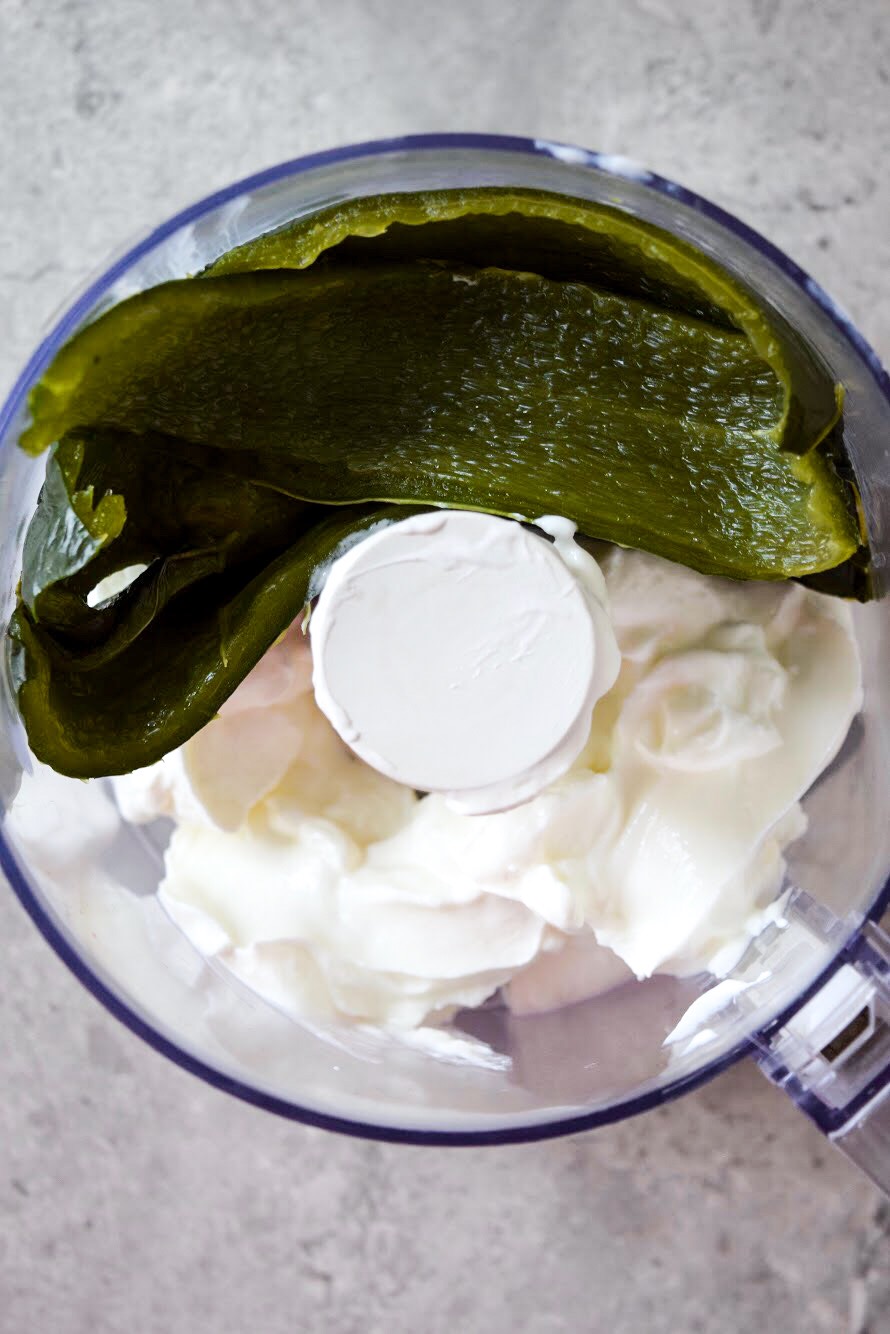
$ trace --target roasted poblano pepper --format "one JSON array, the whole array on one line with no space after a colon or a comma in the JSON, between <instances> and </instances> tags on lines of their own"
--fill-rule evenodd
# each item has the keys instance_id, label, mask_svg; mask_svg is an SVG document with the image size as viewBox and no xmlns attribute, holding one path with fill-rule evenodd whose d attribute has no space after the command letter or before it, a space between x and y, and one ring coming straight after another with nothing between
<instances>
[{"instance_id":1,"label":"roasted poblano pepper","mask_svg":"<svg viewBox=\"0 0 890 1334\"><path fill-rule=\"evenodd\" d=\"M741 578L826 577L840 566L861 573L863 557L849 482L838 476L841 391L810 346L710 258L652 226L605 207L531 191L473 190L362 199L324 211L224 255L205 275L161 285L116 305L63 347L32 396L32 421L20 443L33 454L51 446L47 480L26 541L20 600L10 628L19 704L34 753L64 773L86 776L120 772L155 761L202 726L305 604L314 572L351 534L407 514L406 505L467 507L531 519L545 512L566 515L588 536L646 549L709 573ZM133 563L147 568L124 592L96 607L86 598L101 578Z\"/></svg>"}]
</instances>

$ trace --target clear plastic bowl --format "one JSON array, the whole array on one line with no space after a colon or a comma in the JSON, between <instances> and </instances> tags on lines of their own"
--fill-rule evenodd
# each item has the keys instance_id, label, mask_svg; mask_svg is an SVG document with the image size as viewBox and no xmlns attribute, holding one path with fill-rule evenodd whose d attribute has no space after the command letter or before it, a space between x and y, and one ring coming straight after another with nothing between
<instances>
[{"instance_id":1,"label":"clear plastic bowl","mask_svg":"<svg viewBox=\"0 0 890 1334\"><path fill-rule=\"evenodd\" d=\"M381 1139L447 1143L508 1142L574 1132L642 1111L695 1086L751 1050L828 1132L856 1137L878 1105L890 1065L873 1041L863 1057L862 1013L876 1034L883 998L879 940L861 929L887 902L890 865L890 798L886 781L890 748L890 615L890 383L872 351L832 300L792 262L743 224L683 188L619 159L545 141L447 134L358 145L289 162L226 188L171 219L114 261L77 297L34 353L0 414L0 587L4 625L13 603L25 526L32 511L45 466L16 449L28 393L61 344L83 323L135 291L194 272L236 244L338 200L376 192L493 184L538 187L607 202L689 239L742 278L813 341L846 387L846 440L861 488L882 600L856 611L866 683L865 707L839 757L806 798L810 831L794 849L788 876L792 891L784 920L755 941L727 982L659 977L546 1015L518 1019L497 1007L460 1017L462 1029L488 1039L494 1056L486 1063L443 1059L368 1031L298 1024L248 992L225 971L205 962L169 920L153 893L162 868L163 825L134 828L122 822L104 786L33 771L6 677L0 697L0 794L6 811L0 836L1 867L37 926L84 984L121 1020L163 1053L213 1084L268 1110L321 1126ZM825 1057L827 1029L856 1027L859 1059L841 1068Z\"/></svg>"}]
</instances>

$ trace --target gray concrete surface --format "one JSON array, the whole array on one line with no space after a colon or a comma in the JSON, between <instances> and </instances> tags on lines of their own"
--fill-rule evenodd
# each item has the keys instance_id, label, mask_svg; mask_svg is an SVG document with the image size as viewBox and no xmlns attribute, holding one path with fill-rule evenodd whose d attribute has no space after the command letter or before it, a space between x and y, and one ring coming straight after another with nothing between
<instances>
[{"instance_id":1,"label":"gray concrete surface","mask_svg":"<svg viewBox=\"0 0 890 1334\"><path fill-rule=\"evenodd\" d=\"M500 1150L415 1150L354 1142L276 1121L206 1088L142 1046L82 991L37 936L9 892L0 892L0 1331L4 1334L279 1334L325 1330L340 1334L607 1331L612 1334L886 1331L890 1329L887 1205L751 1067L738 1067L691 1097L639 1120L573 1140ZM529 0L525 3L467 0L153 0L0 0L0 382L8 383L49 316L77 282L135 232L223 182L288 156L359 138L448 127L538 134L629 154L709 195L768 234L828 286L884 354L890 357L890 11L885 0L735 0Z\"/></svg>"}]
</instances>

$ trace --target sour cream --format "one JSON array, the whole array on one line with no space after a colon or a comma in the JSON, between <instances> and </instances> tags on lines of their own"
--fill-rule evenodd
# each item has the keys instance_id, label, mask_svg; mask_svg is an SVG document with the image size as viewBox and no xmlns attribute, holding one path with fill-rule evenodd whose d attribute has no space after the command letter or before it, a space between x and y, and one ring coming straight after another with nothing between
<instances>
[{"instance_id":1,"label":"sour cream","mask_svg":"<svg viewBox=\"0 0 890 1334\"><path fill-rule=\"evenodd\" d=\"M794 584L740 583L705 576L644 553L604 547L596 563L560 523L548 521L564 561L593 587L621 652L620 672L595 707L585 744L566 773L515 808L471 816L455 809L444 792L422 796L358 759L320 711L313 692L310 643L297 627L273 647L208 727L160 764L114 781L123 815L141 821L163 813L176 819L160 893L167 910L204 954L215 956L256 992L295 1016L332 1017L407 1029L480 1003L500 987L518 1010L549 1008L638 975L726 970L759 926L783 883L785 848L806 829L799 799L834 757L861 703L860 667L849 607Z\"/></svg>"}]
</instances>

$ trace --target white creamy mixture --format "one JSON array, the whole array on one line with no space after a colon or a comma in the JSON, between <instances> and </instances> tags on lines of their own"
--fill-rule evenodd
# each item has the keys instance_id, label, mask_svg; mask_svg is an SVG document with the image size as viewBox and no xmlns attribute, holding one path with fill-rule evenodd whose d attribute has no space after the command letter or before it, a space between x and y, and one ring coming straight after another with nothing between
<instances>
[{"instance_id":1,"label":"white creamy mixture","mask_svg":"<svg viewBox=\"0 0 890 1334\"><path fill-rule=\"evenodd\" d=\"M309 643L297 627L269 651L208 727L161 763L114 781L123 814L137 821L170 814L176 820L160 894L169 912L202 952L217 957L252 989L291 1013L408 1028L480 1003L503 985L514 1009L546 1008L652 972L727 971L783 884L783 849L806 828L798 800L836 753L861 702L860 669L848 606L793 584L740 583L707 577L644 553L611 548L600 559L608 610L621 655L620 674L595 707L588 741L568 772L527 803L494 814L462 815L440 793L421 797L356 759L315 704ZM598 578L593 560L560 531L560 549L585 580Z\"/></svg>"}]
</instances>

